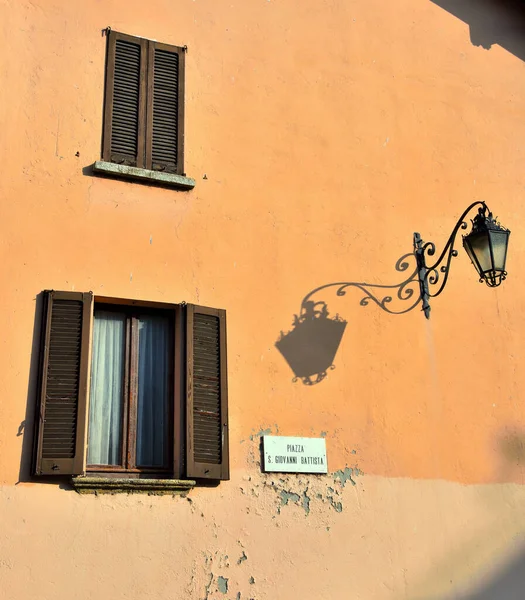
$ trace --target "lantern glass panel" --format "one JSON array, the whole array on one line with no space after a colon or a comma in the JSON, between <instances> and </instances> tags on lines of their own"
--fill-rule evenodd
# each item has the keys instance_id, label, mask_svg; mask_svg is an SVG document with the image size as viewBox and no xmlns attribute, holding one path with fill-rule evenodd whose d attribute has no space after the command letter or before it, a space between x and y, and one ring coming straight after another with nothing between
<instances>
[{"instance_id":1,"label":"lantern glass panel","mask_svg":"<svg viewBox=\"0 0 525 600\"><path fill-rule=\"evenodd\" d=\"M494 269L498 271L504 271L505 269L506 256L507 242L508 233L505 231L495 231L491 230L489 233L490 235L492 246L494 262Z\"/></svg>"},{"instance_id":2,"label":"lantern glass panel","mask_svg":"<svg viewBox=\"0 0 525 600\"><path fill-rule=\"evenodd\" d=\"M478 273L481 277L482 274L479 269L479 267L476 260L474 256L468 239L464 238L463 243L465 249L472 263L478 272Z\"/></svg>"},{"instance_id":3,"label":"lantern glass panel","mask_svg":"<svg viewBox=\"0 0 525 600\"><path fill-rule=\"evenodd\" d=\"M474 263L478 262L482 272L488 271L492 269L492 264L488 231L468 236L467 244L471 249L476 259Z\"/></svg>"}]
</instances>

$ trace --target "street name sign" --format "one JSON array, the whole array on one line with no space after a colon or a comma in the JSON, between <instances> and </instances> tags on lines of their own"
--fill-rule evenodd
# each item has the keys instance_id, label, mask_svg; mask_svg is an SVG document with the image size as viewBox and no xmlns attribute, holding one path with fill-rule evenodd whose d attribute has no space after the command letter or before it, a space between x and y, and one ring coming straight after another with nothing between
<instances>
[{"instance_id":1,"label":"street name sign","mask_svg":"<svg viewBox=\"0 0 525 600\"><path fill-rule=\"evenodd\" d=\"M301 473L327 473L326 439L322 438L271 436L265 435L263 439L264 471L266 472Z\"/></svg>"}]
</instances>

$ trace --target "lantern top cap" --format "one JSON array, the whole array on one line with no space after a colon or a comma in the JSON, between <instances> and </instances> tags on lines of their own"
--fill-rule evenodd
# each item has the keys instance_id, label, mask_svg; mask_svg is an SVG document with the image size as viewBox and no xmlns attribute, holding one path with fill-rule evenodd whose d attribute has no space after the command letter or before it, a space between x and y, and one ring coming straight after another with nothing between
<instances>
[{"instance_id":1,"label":"lantern top cap","mask_svg":"<svg viewBox=\"0 0 525 600\"><path fill-rule=\"evenodd\" d=\"M507 228L503 227L497 220L497 218L493 217L493 213L488 209L487 205L484 203L478 210L478 214L472 220L472 230L469 235L489 231L501 231L510 232Z\"/></svg>"}]
</instances>

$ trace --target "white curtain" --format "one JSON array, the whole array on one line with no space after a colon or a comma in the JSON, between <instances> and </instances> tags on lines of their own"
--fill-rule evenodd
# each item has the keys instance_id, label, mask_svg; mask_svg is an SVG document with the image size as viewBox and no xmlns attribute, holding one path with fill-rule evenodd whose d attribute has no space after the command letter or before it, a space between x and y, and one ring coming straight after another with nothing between
<instances>
[{"instance_id":1,"label":"white curtain","mask_svg":"<svg viewBox=\"0 0 525 600\"><path fill-rule=\"evenodd\" d=\"M89 420L88 453L87 460L88 464L97 465L119 465L121 460L120 454L122 429L122 394L124 359L125 315L100 310L95 312L93 342Z\"/></svg>"},{"instance_id":2,"label":"white curtain","mask_svg":"<svg viewBox=\"0 0 525 600\"><path fill-rule=\"evenodd\" d=\"M169 338L170 334L169 319L159 316L144 316L138 319L138 331L139 335L138 352L139 363L138 370L137 427L137 437L136 460L137 466L159 467L168 466L169 446L168 434L169 414Z\"/></svg>"}]
</instances>

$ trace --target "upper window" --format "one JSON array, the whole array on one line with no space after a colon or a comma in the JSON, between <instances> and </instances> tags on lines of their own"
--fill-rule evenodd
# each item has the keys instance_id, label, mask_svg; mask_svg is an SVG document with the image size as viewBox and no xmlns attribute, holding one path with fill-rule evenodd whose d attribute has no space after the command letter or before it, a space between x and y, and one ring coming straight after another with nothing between
<instances>
[{"instance_id":1,"label":"upper window","mask_svg":"<svg viewBox=\"0 0 525 600\"><path fill-rule=\"evenodd\" d=\"M42 360L35 471L39 475L68 475L93 474L132 477L229 479L228 442L225 311L190 305L175 305L95 298L89 293L46 291L42 333Z\"/></svg>"},{"instance_id":2,"label":"upper window","mask_svg":"<svg viewBox=\"0 0 525 600\"><path fill-rule=\"evenodd\" d=\"M184 48L160 43L112 31L108 32L108 41L105 94L103 144L102 157L104 161L156 171L183 175L184 109Z\"/></svg>"}]
</instances>

